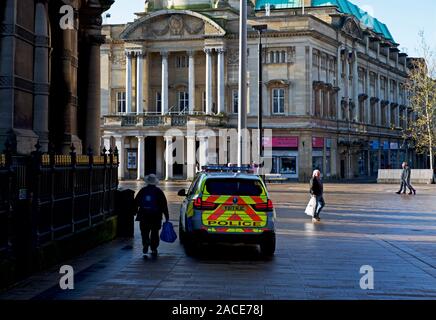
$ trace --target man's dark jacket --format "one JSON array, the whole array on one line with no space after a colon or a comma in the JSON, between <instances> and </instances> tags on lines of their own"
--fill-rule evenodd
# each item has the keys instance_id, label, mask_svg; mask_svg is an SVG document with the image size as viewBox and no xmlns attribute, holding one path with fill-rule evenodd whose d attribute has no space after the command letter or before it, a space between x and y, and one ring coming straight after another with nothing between
<instances>
[{"instance_id":1,"label":"man's dark jacket","mask_svg":"<svg viewBox=\"0 0 436 320\"><path fill-rule=\"evenodd\" d=\"M312 177L310 181L310 193L313 195L318 196L322 196L323 194L323 185L321 181L318 178Z\"/></svg>"},{"instance_id":2,"label":"man's dark jacket","mask_svg":"<svg viewBox=\"0 0 436 320\"><path fill-rule=\"evenodd\" d=\"M135 205L138 210L136 221L142 221L148 224L153 225L160 227L162 220L162 215L164 215L167 221L169 219L168 206L166 197L162 190L157 187L153 185L148 185L140 190L135 198Z\"/></svg>"}]
</instances>

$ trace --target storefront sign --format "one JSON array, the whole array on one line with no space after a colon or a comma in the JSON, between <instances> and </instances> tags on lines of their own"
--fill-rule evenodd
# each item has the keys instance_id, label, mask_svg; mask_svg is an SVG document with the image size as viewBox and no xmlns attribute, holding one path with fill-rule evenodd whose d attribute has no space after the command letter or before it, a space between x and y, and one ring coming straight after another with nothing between
<instances>
[{"instance_id":1,"label":"storefront sign","mask_svg":"<svg viewBox=\"0 0 436 320\"><path fill-rule=\"evenodd\" d=\"M389 150L389 148L390 146L388 141L384 141L383 144L383 149L385 150Z\"/></svg>"},{"instance_id":2,"label":"storefront sign","mask_svg":"<svg viewBox=\"0 0 436 320\"><path fill-rule=\"evenodd\" d=\"M324 148L324 144L325 140L323 137L313 137L312 140L312 147L315 148Z\"/></svg>"},{"instance_id":3,"label":"storefront sign","mask_svg":"<svg viewBox=\"0 0 436 320\"><path fill-rule=\"evenodd\" d=\"M380 144L378 140L375 140L371 141L371 149L374 150L378 150L380 148Z\"/></svg>"},{"instance_id":4,"label":"storefront sign","mask_svg":"<svg viewBox=\"0 0 436 320\"><path fill-rule=\"evenodd\" d=\"M298 144L299 140L298 137L264 137L263 142L264 147L277 148L298 148Z\"/></svg>"}]
</instances>

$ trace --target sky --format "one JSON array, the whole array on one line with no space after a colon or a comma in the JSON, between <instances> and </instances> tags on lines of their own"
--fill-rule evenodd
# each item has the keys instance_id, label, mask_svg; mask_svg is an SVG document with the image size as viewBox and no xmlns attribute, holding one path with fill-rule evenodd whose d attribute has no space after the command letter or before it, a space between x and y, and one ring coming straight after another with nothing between
<instances>
[{"instance_id":1,"label":"sky","mask_svg":"<svg viewBox=\"0 0 436 320\"><path fill-rule=\"evenodd\" d=\"M352 2L364 9L376 18L387 25L396 42L400 44L400 49L412 56L419 56L419 46L418 35L420 31L424 31L425 37L427 42L432 48L436 50L436 0L430 0L352 0ZM114 4L108 12L112 17L105 19L105 23L116 24L122 24L132 21L135 17L134 12L143 12L145 0L115 0Z\"/></svg>"}]
</instances>

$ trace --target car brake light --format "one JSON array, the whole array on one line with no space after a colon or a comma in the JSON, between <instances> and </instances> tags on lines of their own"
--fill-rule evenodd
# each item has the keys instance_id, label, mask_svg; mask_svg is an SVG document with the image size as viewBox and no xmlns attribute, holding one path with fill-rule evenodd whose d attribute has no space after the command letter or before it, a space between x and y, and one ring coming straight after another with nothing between
<instances>
[{"instance_id":1,"label":"car brake light","mask_svg":"<svg viewBox=\"0 0 436 320\"><path fill-rule=\"evenodd\" d=\"M201 197L197 197L199 198L196 198L193 204L193 205L195 209L204 210L213 210L217 208L218 206L218 204L211 202L203 201Z\"/></svg>"},{"instance_id":2,"label":"car brake light","mask_svg":"<svg viewBox=\"0 0 436 320\"><path fill-rule=\"evenodd\" d=\"M258 211L272 211L274 207L272 202L269 198L266 203L259 203L254 205L254 209Z\"/></svg>"}]
</instances>

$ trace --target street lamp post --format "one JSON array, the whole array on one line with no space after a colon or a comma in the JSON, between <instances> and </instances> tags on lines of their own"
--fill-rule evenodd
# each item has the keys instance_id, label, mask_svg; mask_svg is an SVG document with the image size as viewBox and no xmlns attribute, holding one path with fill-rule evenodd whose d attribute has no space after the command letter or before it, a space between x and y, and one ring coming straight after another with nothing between
<instances>
[{"instance_id":1,"label":"street lamp post","mask_svg":"<svg viewBox=\"0 0 436 320\"><path fill-rule=\"evenodd\" d=\"M239 102L238 111L238 166L241 167L247 156L246 151L246 146L247 142L246 140L247 118L247 82L246 84L247 77L246 73L247 65L247 0L240 0L240 10L239 33L239 79L238 104Z\"/></svg>"},{"instance_id":2,"label":"street lamp post","mask_svg":"<svg viewBox=\"0 0 436 320\"><path fill-rule=\"evenodd\" d=\"M259 166L262 162L263 154L263 125L262 121L263 113L263 108L262 104L263 98L263 88L262 65L262 32L267 30L267 25L263 24L264 25L256 25L252 28L257 31L259 35L258 54L258 81L259 79L258 86L258 151L259 155L258 162Z\"/></svg>"}]
</instances>

